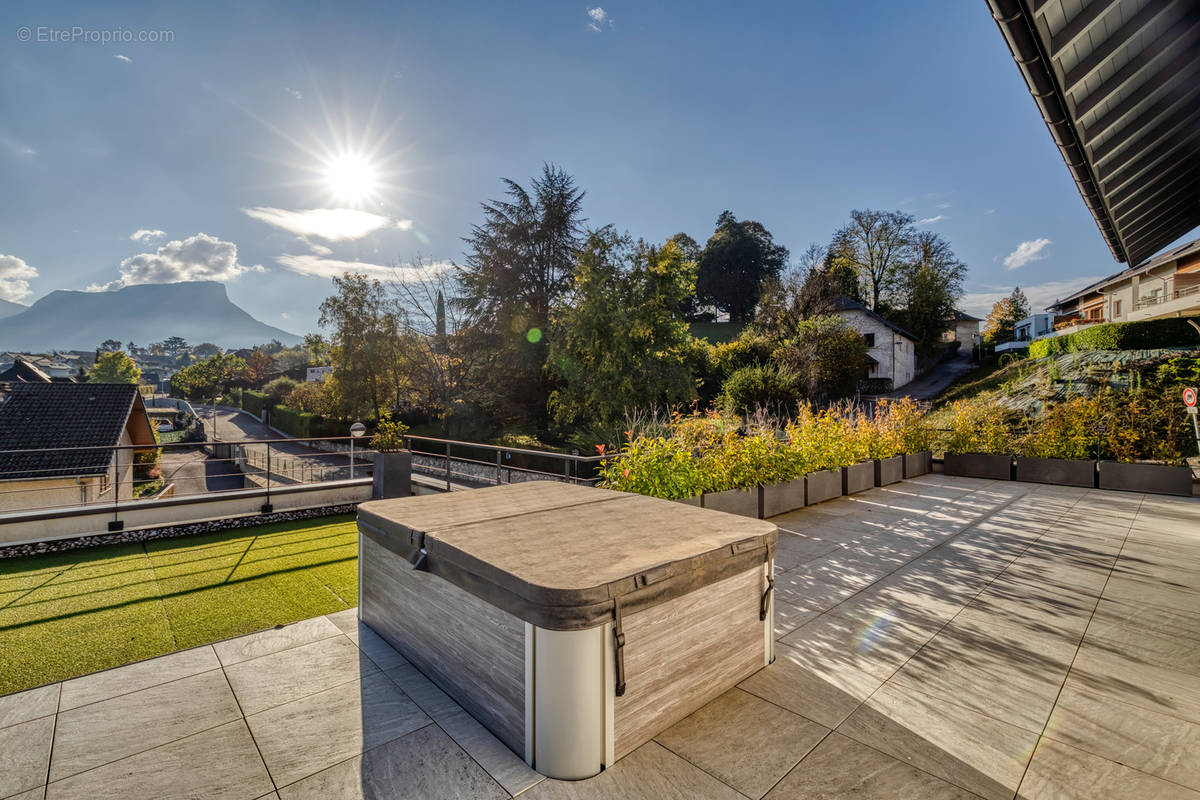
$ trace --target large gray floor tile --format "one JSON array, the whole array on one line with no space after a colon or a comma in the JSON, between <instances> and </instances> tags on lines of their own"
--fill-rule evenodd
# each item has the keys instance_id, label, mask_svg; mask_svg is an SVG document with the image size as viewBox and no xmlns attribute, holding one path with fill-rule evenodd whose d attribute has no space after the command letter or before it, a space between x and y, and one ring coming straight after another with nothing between
<instances>
[{"instance_id":1,"label":"large gray floor tile","mask_svg":"<svg viewBox=\"0 0 1200 800\"><path fill-rule=\"evenodd\" d=\"M1095 610L1095 622L1100 623L1116 624L1136 629L1149 630L1174 636L1200 640L1200 614L1177 609L1159 606L1130 599L1113 599L1103 596Z\"/></svg>"},{"instance_id":2,"label":"large gray floor tile","mask_svg":"<svg viewBox=\"0 0 1200 800\"><path fill-rule=\"evenodd\" d=\"M833 732L779 783L766 797L770 800L840 800L845 797L860 800L971 800L977 796L872 748Z\"/></svg>"},{"instance_id":3,"label":"large gray floor tile","mask_svg":"<svg viewBox=\"0 0 1200 800\"><path fill-rule=\"evenodd\" d=\"M1041 633L1005 625L988 625L986 621L956 619L933 638L891 678L893 682L1034 732L1042 731L1069 668L1077 646L1053 633Z\"/></svg>"},{"instance_id":4,"label":"large gray floor tile","mask_svg":"<svg viewBox=\"0 0 1200 800\"><path fill-rule=\"evenodd\" d=\"M39 786L39 787L22 792L5 799L6 800L44 800L45 794L45 786Z\"/></svg>"},{"instance_id":5,"label":"large gray floor tile","mask_svg":"<svg viewBox=\"0 0 1200 800\"><path fill-rule=\"evenodd\" d=\"M473 759L510 794L517 794L542 780L543 776L536 772L412 665L405 664L386 673L401 688L418 707L430 717Z\"/></svg>"},{"instance_id":6,"label":"large gray floor tile","mask_svg":"<svg viewBox=\"0 0 1200 800\"><path fill-rule=\"evenodd\" d=\"M781 639L798 628L819 616L822 612L815 609L801 608L776 597L773 599L774 619L774 634L776 639Z\"/></svg>"},{"instance_id":7,"label":"large gray floor tile","mask_svg":"<svg viewBox=\"0 0 1200 800\"><path fill-rule=\"evenodd\" d=\"M793 533L781 528L775 558L775 567L777 572L784 572L825 555L832 551L839 549L840 545L834 542L815 536L806 535L802 533Z\"/></svg>"},{"instance_id":8,"label":"large gray floor tile","mask_svg":"<svg viewBox=\"0 0 1200 800\"><path fill-rule=\"evenodd\" d=\"M582 781L545 780L519 796L524 800L606 800L613 798L628 800L744 800L743 796L730 787L652 741L642 746L593 778Z\"/></svg>"},{"instance_id":9,"label":"large gray floor tile","mask_svg":"<svg viewBox=\"0 0 1200 800\"><path fill-rule=\"evenodd\" d=\"M1007 800L1013 796L1038 738L1037 734L928 695L890 683L883 687L845 721L836 731L936 776L988 799Z\"/></svg>"},{"instance_id":10,"label":"large gray floor tile","mask_svg":"<svg viewBox=\"0 0 1200 800\"><path fill-rule=\"evenodd\" d=\"M849 607L847 613L840 613L845 606L838 606L779 640L815 657L846 661L856 668L881 679L887 679L926 642L935 634L942 624L917 614L907 614L898 609L888 609L877 612L859 607Z\"/></svg>"},{"instance_id":11,"label":"large gray floor tile","mask_svg":"<svg viewBox=\"0 0 1200 800\"><path fill-rule=\"evenodd\" d=\"M1067 686L1099 694L1114 700L1200 723L1200 681L1196 675L1176 671L1146 662L1138 654L1111 650L1093 644L1085 640L1079 651L1067 680Z\"/></svg>"},{"instance_id":12,"label":"large gray floor tile","mask_svg":"<svg viewBox=\"0 0 1200 800\"><path fill-rule=\"evenodd\" d=\"M776 647L776 661L738 684L741 689L830 728L836 727L882 684L882 680L856 668L850 655L832 659L820 654L811 654L780 643Z\"/></svg>"},{"instance_id":13,"label":"large gray floor tile","mask_svg":"<svg viewBox=\"0 0 1200 800\"><path fill-rule=\"evenodd\" d=\"M1159 666L1195 675L1200 675L1200 640L1187 637L1098 621L1094 621L1087 629L1086 640L1097 647L1136 655L1138 659Z\"/></svg>"},{"instance_id":14,"label":"large gray floor tile","mask_svg":"<svg viewBox=\"0 0 1200 800\"><path fill-rule=\"evenodd\" d=\"M347 638L338 632L335 636L233 665L225 670L245 716L250 716L268 708L289 702L359 678L377 671L378 667Z\"/></svg>"},{"instance_id":15,"label":"large gray floor tile","mask_svg":"<svg viewBox=\"0 0 1200 800\"><path fill-rule=\"evenodd\" d=\"M343 684L248 717L247 721L269 770L277 786L284 786L426 725L431 721L385 674L376 672L358 681Z\"/></svg>"},{"instance_id":16,"label":"large gray floor tile","mask_svg":"<svg viewBox=\"0 0 1200 800\"><path fill-rule=\"evenodd\" d=\"M280 800L423 800L430 798L473 798L502 800L509 795L436 726L430 725L280 789Z\"/></svg>"},{"instance_id":17,"label":"large gray floor tile","mask_svg":"<svg viewBox=\"0 0 1200 800\"><path fill-rule=\"evenodd\" d=\"M61 707L63 711L205 672L220 668L220 664L211 646L203 646L92 674L66 681L62 684Z\"/></svg>"},{"instance_id":18,"label":"large gray floor tile","mask_svg":"<svg viewBox=\"0 0 1200 800\"><path fill-rule=\"evenodd\" d=\"M1046 730L1046 736L1093 754L1200 791L1200 724L1112 700L1068 685L1061 695Z\"/></svg>"},{"instance_id":19,"label":"large gray floor tile","mask_svg":"<svg viewBox=\"0 0 1200 800\"><path fill-rule=\"evenodd\" d=\"M293 648L337 635L342 631L326 617L317 617L216 643L214 648L223 665L228 666Z\"/></svg>"},{"instance_id":20,"label":"large gray floor tile","mask_svg":"<svg viewBox=\"0 0 1200 800\"><path fill-rule=\"evenodd\" d=\"M407 663L406 659L372 629L363 624L357 632L351 639L369 659L382 670L391 669Z\"/></svg>"},{"instance_id":21,"label":"large gray floor tile","mask_svg":"<svg viewBox=\"0 0 1200 800\"><path fill-rule=\"evenodd\" d=\"M1099 798L1119 798L1123 800L1200 800L1200 793L1055 741L1051 739L1043 739L1038 746L1018 796L1022 800L1095 800Z\"/></svg>"},{"instance_id":22,"label":"large gray floor tile","mask_svg":"<svg viewBox=\"0 0 1200 800\"><path fill-rule=\"evenodd\" d=\"M222 800L252 800L269 794L273 786L244 721L238 720L93 769L49 785L46 794L47 800L131 800L135 798L188 798Z\"/></svg>"},{"instance_id":23,"label":"large gray floor tile","mask_svg":"<svg viewBox=\"0 0 1200 800\"><path fill-rule=\"evenodd\" d=\"M54 723L54 717L42 717L0 729L0 797L7 797L33 789L45 784L50 757Z\"/></svg>"},{"instance_id":24,"label":"large gray floor tile","mask_svg":"<svg viewBox=\"0 0 1200 800\"><path fill-rule=\"evenodd\" d=\"M57 713L61 684L56 683L0 697L0 729L23 722Z\"/></svg>"},{"instance_id":25,"label":"large gray floor tile","mask_svg":"<svg viewBox=\"0 0 1200 800\"><path fill-rule=\"evenodd\" d=\"M353 607L332 614L326 615L326 618L341 630L345 634L351 634L356 632L359 624L357 607Z\"/></svg>"},{"instance_id":26,"label":"large gray floor tile","mask_svg":"<svg viewBox=\"0 0 1200 800\"><path fill-rule=\"evenodd\" d=\"M829 733L829 729L739 689L732 689L657 736L655 740L673 752L751 798L759 799Z\"/></svg>"},{"instance_id":27,"label":"large gray floor tile","mask_svg":"<svg viewBox=\"0 0 1200 800\"><path fill-rule=\"evenodd\" d=\"M63 712L58 716L51 769L52 781L120 759L240 718L241 712L221 670L216 670Z\"/></svg>"}]
</instances>

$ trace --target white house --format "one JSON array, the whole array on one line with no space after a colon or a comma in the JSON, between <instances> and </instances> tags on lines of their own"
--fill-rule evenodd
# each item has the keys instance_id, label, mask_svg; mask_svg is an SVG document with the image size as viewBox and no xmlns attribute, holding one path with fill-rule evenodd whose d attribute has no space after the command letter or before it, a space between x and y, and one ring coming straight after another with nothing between
<instances>
[{"instance_id":1,"label":"white house","mask_svg":"<svg viewBox=\"0 0 1200 800\"><path fill-rule=\"evenodd\" d=\"M309 366L306 371L306 382L322 382L332 375L333 370L333 366L319 366L315 367Z\"/></svg>"},{"instance_id":2,"label":"white house","mask_svg":"<svg viewBox=\"0 0 1200 800\"><path fill-rule=\"evenodd\" d=\"M1052 313L1038 313L1019 320L1014 324L1014 340L997 345L995 349L997 353L1006 351L1027 348L1032 340L1054 334L1054 323L1056 315Z\"/></svg>"},{"instance_id":3,"label":"white house","mask_svg":"<svg viewBox=\"0 0 1200 800\"><path fill-rule=\"evenodd\" d=\"M916 376L916 339L911 333L885 319L864 305L844 296L836 301L834 313L846 320L852 327L863 335L868 347L869 368L865 378L890 382L890 389L895 390L912 381Z\"/></svg>"}]
</instances>

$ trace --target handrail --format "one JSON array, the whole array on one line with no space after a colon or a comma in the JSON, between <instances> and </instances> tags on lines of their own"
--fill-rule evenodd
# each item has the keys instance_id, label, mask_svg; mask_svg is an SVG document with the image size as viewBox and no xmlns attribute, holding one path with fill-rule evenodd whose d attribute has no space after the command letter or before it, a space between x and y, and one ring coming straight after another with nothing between
<instances>
[{"instance_id":1,"label":"handrail","mask_svg":"<svg viewBox=\"0 0 1200 800\"><path fill-rule=\"evenodd\" d=\"M404 439L437 443L441 445L453 445L497 451L543 457L570 459L578 462L593 463L611 457L603 455L588 456L545 450L537 450L484 443L406 434Z\"/></svg>"}]
</instances>

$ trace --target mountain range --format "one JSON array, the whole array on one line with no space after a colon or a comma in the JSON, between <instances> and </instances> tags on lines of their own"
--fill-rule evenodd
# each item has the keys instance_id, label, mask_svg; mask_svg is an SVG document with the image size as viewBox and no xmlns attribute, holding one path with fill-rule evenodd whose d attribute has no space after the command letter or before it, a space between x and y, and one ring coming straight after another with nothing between
<instances>
[{"instance_id":1,"label":"mountain range","mask_svg":"<svg viewBox=\"0 0 1200 800\"><path fill-rule=\"evenodd\" d=\"M21 313L27 310L27 306L6 300L0 299L0 318L6 317Z\"/></svg>"},{"instance_id":2,"label":"mountain range","mask_svg":"<svg viewBox=\"0 0 1200 800\"><path fill-rule=\"evenodd\" d=\"M130 285L114 291L89 292L60 290L51 292L27 308L16 304L0 306L0 350L27 352L92 349L108 338L145 345L178 335L192 344L210 342L227 349L248 347L275 339L286 345L300 344L299 336L261 322L230 301L224 284L205 281L166 284Z\"/></svg>"}]
</instances>

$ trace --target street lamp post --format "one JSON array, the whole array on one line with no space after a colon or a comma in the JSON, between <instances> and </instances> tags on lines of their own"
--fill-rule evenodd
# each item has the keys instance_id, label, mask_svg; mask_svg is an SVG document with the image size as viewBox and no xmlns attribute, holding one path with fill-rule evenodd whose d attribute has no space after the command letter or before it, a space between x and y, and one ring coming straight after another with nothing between
<instances>
[{"instance_id":1,"label":"street lamp post","mask_svg":"<svg viewBox=\"0 0 1200 800\"><path fill-rule=\"evenodd\" d=\"M350 448L350 478L354 479L354 449L356 440L365 434L366 428L364 424L360 422L356 422L350 428L351 439Z\"/></svg>"}]
</instances>

